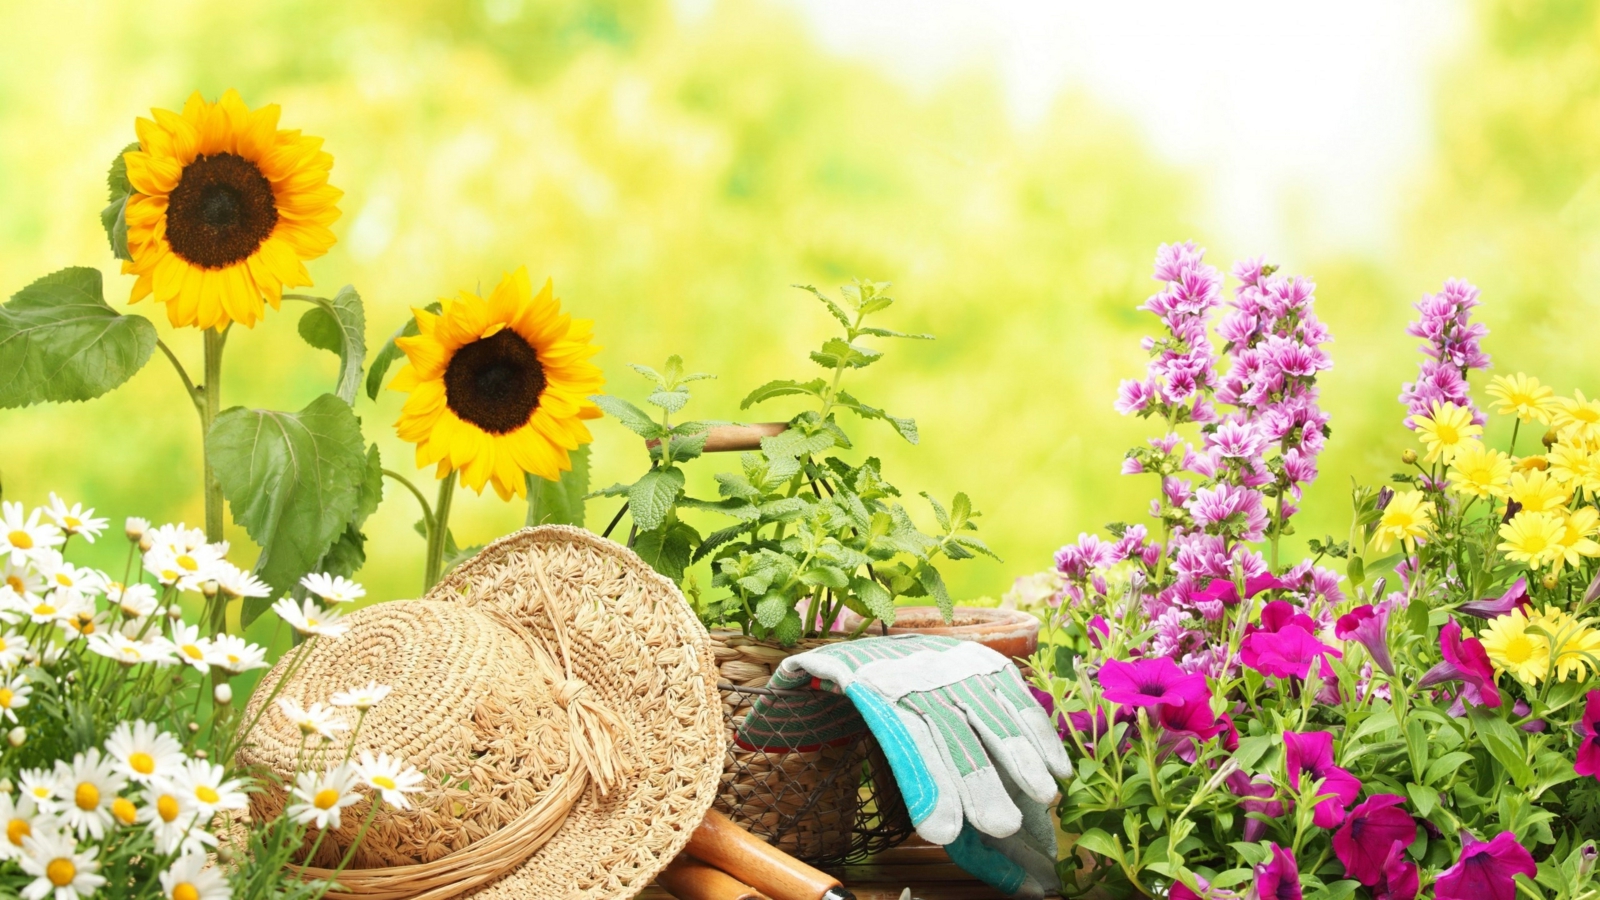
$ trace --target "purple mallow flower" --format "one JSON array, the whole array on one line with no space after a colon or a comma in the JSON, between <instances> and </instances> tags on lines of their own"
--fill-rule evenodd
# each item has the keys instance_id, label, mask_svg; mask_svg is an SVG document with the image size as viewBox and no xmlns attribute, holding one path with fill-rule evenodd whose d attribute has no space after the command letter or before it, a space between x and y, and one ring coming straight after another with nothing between
<instances>
[{"instance_id":1,"label":"purple mallow flower","mask_svg":"<svg viewBox=\"0 0 1600 900\"><path fill-rule=\"evenodd\" d=\"M1193 703L1209 705L1212 693L1203 675L1185 673L1171 658L1156 657L1129 662L1109 659L1100 669L1098 679L1104 689L1104 697L1107 701L1127 707Z\"/></svg>"},{"instance_id":2,"label":"purple mallow flower","mask_svg":"<svg viewBox=\"0 0 1600 900\"><path fill-rule=\"evenodd\" d=\"M1584 713L1579 723L1573 727L1581 739L1575 757L1575 772L1580 775L1600 778L1600 689L1587 692Z\"/></svg>"},{"instance_id":3,"label":"purple mallow flower","mask_svg":"<svg viewBox=\"0 0 1600 900\"><path fill-rule=\"evenodd\" d=\"M1351 810L1346 820L1332 838L1334 852L1345 868L1348 876L1371 888L1383 880L1393 846L1408 847L1415 841L1416 825L1414 819L1402 809L1406 799L1394 794L1379 794L1368 799Z\"/></svg>"},{"instance_id":4,"label":"purple mallow flower","mask_svg":"<svg viewBox=\"0 0 1600 900\"><path fill-rule=\"evenodd\" d=\"M1329 796L1317 803L1314 809L1313 823L1319 828L1332 828L1344 821L1347 808L1358 798L1361 787L1361 781L1346 770L1335 765L1333 753L1333 735L1329 732L1313 732L1303 733L1287 731L1283 734L1286 764L1290 788L1298 792L1301 788L1302 777L1321 783L1318 793Z\"/></svg>"},{"instance_id":5,"label":"purple mallow flower","mask_svg":"<svg viewBox=\"0 0 1600 900\"><path fill-rule=\"evenodd\" d=\"M1479 424L1486 422L1486 417L1471 399L1466 380L1468 371L1487 369L1491 360L1481 349L1481 340L1488 333L1485 325L1471 322L1471 310L1478 305L1478 289L1465 281L1450 279L1439 294L1426 295L1415 305L1420 317L1408 327L1407 333L1425 340L1420 350L1428 357L1421 365L1417 381L1404 384L1399 400L1407 406L1406 427L1415 428L1413 417L1430 415L1433 403L1450 402L1471 411L1475 422Z\"/></svg>"},{"instance_id":6,"label":"purple mallow flower","mask_svg":"<svg viewBox=\"0 0 1600 900\"><path fill-rule=\"evenodd\" d=\"M1302 900L1302 891L1297 862L1291 850L1270 843L1271 855L1268 861L1255 867L1255 881L1254 892L1260 900Z\"/></svg>"},{"instance_id":7,"label":"purple mallow flower","mask_svg":"<svg viewBox=\"0 0 1600 900\"><path fill-rule=\"evenodd\" d=\"M1501 706L1503 701L1496 684L1494 671L1481 642L1476 638L1463 638L1461 626L1452 620L1440 632L1440 646L1444 660L1428 671L1418 683L1419 687L1426 688L1452 681L1460 681L1463 685L1460 700L1492 708Z\"/></svg>"},{"instance_id":8,"label":"purple mallow flower","mask_svg":"<svg viewBox=\"0 0 1600 900\"><path fill-rule=\"evenodd\" d=\"M1250 542L1260 541L1269 522L1261 492L1248 488L1240 487L1224 482L1213 488L1200 488L1186 506L1198 527L1211 533L1218 533L1241 541Z\"/></svg>"},{"instance_id":9,"label":"purple mallow flower","mask_svg":"<svg viewBox=\"0 0 1600 900\"><path fill-rule=\"evenodd\" d=\"M1156 255L1154 278L1166 285L1138 308L1158 316L1169 335L1159 339L1146 337L1142 343L1151 355L1145 378L1124 381L1119 389L1116 410L1125 415L1155 416L1207 423L1216 419L1210 398L1217 385L1214 353L1209 336L1209 319L1222 300L1222 275L1214 268L1203 263L1204 250L1189 242L1161 246Z\"/></svg>"},{"instance_id":10,"label":"purple mallow flower","mask_svg":"<svg viewBox=\"0 0 1600 900\"><path fill-rule=\"evenodd\" d=\"M1439 900L1515 900L1517 893L1514 875L1521 874L1532 879L1538 871L1530 853L1516 839L1511 831L1503 831L1488 842L1478 841L1466 832L1462 833L1463 851L1458 862L1440 874L1435 883L1435 897Z\"/></svg>"},{"instance_id":11,"label":"purple mallow flower","mask_svg":"<svg viewBox=\"0 0 1600 900\"><path fill-rule=\"evenodd\" d=\"M1395 671L1387 641L1387 628L1390 611L1386 608L1362 604L1338 619L1335 629L1335 636L1341 640L1352 640L1362 644L1377 665L1388 675L1393 676Z\"/></svg>"}]
</instances>

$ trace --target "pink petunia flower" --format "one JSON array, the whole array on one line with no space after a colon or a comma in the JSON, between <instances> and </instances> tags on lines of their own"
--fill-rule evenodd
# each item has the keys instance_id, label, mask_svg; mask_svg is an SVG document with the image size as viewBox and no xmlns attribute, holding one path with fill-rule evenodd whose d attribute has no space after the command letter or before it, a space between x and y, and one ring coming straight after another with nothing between
<instances>
[{"instance_id":1,"label":"pink petunia flower","mask_svg":"<svg viewBox=\"0 0 1600 900\"><path fill-rule=\"evenodd\" d=\"M1484 619L1493 619L1519 608L1526 608L1532 605L1528 592L1527 578L1520 578L1498 598L1487 598L1462 604L1458 611Z\"/></svg>"},{"instance_id":2,"label":"pink petunia flower","mask_svg":"<svg viewBox=\"0 0 1600 900\"><path fill-rule=\"evenodd\" d=\"M1503 700L1496 684L1495 673L1481 642L1476 638L1462 638L1462 627L1452 620L1441 629L1440 646L1444 660L1425 673L1418 686L1424 688L1458 680L1463 684L1461 700L1492 708L1501 707Z\"/></svg>"},{"instance_id":3,"label":"pink petunia flower","mask_svg":"<svg viewBox=\"0 0 1600 900\"><path fill-rule=\"evenodd\" d=\"M1163 704L1181 705L1190 702L1209 705L1212 693L1203 675L1186 673L1169 657L1156 657L1129 662L1109 659L1100 669L1097 677L1104 689L1104 699L1126 707L1143 706L1151 707Z\"/></svg>"},{"instance_id":4,"label":"pink petunia flower","mask_svg":"<svg viewBox=\"0 0 1600 900\"><path fill-rule=\"evenodd\" d=\"M1270 861L1255 866L1255 883L1253 893L1263 900L1302 900L1302 891L1297 861L1291 851L1272 842Z\"/></svg>"},{"instance_id":5,"label":"pink petunia flower","mask_svg":"<svg viewBox=\"0 0 1600 900\"><path fill-rule=\"evenodd\" d=\"M1300 625L1291 624L1276 632L1257 631L1245 637L1241 645L1240 660L1244 665L1265 675L1280 678L1294 677L1304 679L1308 677L1312 664L1320 664L1319 672L1324 678L1331 677L1332 670L1327 657L1340 658L1341 652L1320 642Z\"/></svg>"},{"instance_id":6,"label":"pink petunia flower","mask_svg":"<svg viewBox=\"0 0 1600 900\"><path fill-rule=\"evenodd\" d=\"M1345 867L1348 876L1369 887L1374 886L1384 880L1386 867L1395 846L1405 849L1415 842L1416 828L1415 820L1402 808L1406 799L1396 794L1380 794L1369 798L1351 810L1346 820L1332 838L1335 855Z\"/></svg>"},{"instance_id":7,"label":"pink petunia flower","mask_svg":"<svg viewBox=\"0 0 1600 900\"><path fill-rule=\"evenodd\" d=\"M1396 841L1391 847L1382 869L1383 877L1373 889L1374 900L1415 900L1420 890L1420 876L1418 866L1407 857L1405 846Z\"/></svg>"},{"instance_id":8,"label":"pink petunia flower","mask_svg":"<svg viewBox=\"0 0 1600 900\"><path fill-rule=\"evenodd\" d=\"M1587 693L1584 713L1579 723L1573 727L1581 738L1575 757L1575 772L1580 775L1600 778L1600 690L1592 690Z\"/></svg>"},{"instance_id":9,"label":"pink petunia flower","mask_svg":"<svg viewBox=\"0 0 1600 900\"><path fill-rule=\"evenodd\" d=\"M1242 771L1235 770L1227 778L1225 783L1231 792L1241 798L1240 805L1247 814L1252 813L1269 818L1280 818L1285 813L1285 804L1276 798L1277 790L1270 779L1262 777L1253 780ZM1246 817L1244 829L1244 840L1249 843L1258 842L1266 832L1267 823L1258 817Z\"/></svg>"},{"instance_id":10,"label":"pink petunia flower","mask_svg":"<svg viewBox=\"0 0 1600 900\"><path fill-rule=\"evenodd\" d=\"M1537 868L1528 850L1519 843L1511 831L1503 831L1488 842L1478 841L1466 832L1462 833L1463 849L1458 862L1440 874L1435 882L1436 900L1515 900L1518 893L1513 875L1522 874L1530 878L1535 876Z\"/></svg>"},{"instance_id":11,"label":"pink petunia flower","mask_svg":"<svg viewBox=\"0 0 1600 900\"><path fill-rule=\"evenodd\" d=\"M1329 732L1314 732L1302 733L1287 731L1283 734L1287 772L1290 788L1298 792L1301 788L1302 775L1322 782L1319 794L1330 795L1315 805L1313 822L1319 828L1334 828L1344 821L1347 810L1359 795L1362 782L1348 771L1335 765L1333 754L1333 735Z\"/></svg>"},{"instance_id":12,"label":"pink petunia flower","mask_svg":"<svg viewBox=\"0 0 1600 900\"><path fill-rule=\"evenodd\" d=\"M1362 604L1338 619L1335 629L1335 636L1341 640L1352 640L1362 644L1377 665L1392 677L1395 671L1387 640L1389 609Z\"/></svg>"}]
</instances>

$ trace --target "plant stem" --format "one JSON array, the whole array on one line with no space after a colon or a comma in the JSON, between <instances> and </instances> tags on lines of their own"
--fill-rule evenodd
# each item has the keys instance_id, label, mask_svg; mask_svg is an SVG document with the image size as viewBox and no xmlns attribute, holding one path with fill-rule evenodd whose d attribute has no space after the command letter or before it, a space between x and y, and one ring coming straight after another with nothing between
<instances>
[{"instance_id":1,"label":"plant stem","mask_svg":"<svg viewBox=\"0 0 1600 900\"><path fill-rule=\"evenodd\" d=\"M455 483L457 476L452 470L440 483L438 495L434 508L433 526L430 530L426 561L424 593L431 589L438 581L442 573L444 556L449 529L448 524Z\"/></svg>"},{"instance_id":2,"label":"plant stem","mask_svg":"<svg viewBox=\"0 0 1600 900\"><path fill-rule=\"evenodd\" d=\"M382 475L398 482L410 491L421 507L424 518L425 531L431 534L433 527L433 513L423 493L411 481L395 471L385 468L381 470Z\"/></svg>"},{"instance_id":3,"label":"plant stem","mask_svg":"<svg viewBox=\"0 0 1600 900\"><path fill-rule=\"evenodd\" d=\"M223 495L209 455L204 444L220 410L220 384L222 355L228 331L224 329L207 329L204 333L204 370L200 410L202 423L202 453L204 460L204 474L205 530L208 542L216 543L224 539Z\"/></svg>"}]
</instances>

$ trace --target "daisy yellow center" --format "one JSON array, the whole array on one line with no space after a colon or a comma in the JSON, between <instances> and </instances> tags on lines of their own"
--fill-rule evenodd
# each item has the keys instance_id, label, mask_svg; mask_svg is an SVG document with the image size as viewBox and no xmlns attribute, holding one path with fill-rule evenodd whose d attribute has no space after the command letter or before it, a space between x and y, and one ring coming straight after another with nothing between
<instances>
[{"instance_id":1,"label":"daisy yellow center","mask_svg":"<svg viewBox=\"0 0 1600 900\"><path fill-rule=\"evenodd\" d=\"M1517 635L1507 639L1501 648L1500 653L1509 665L1520 665L1529 661L1536 655L1537 649L1536 643L1526 635Z\"/></svg>"},{"instance_id":2,"label":"daisy yellow center","mask_svg":"<svg viewBox=\"0 0 1600 900\"><path fill-rule=\"evenodd\" d=\"M71 859L58 857L50 861L46 867L46 875L51 884L57 887L65 887L71 884L75 879L77 872L76 866Z\"/></svg>"},{"instance_id":3,"label":"daisy yellow center","mask_svg":"<svg viewBox=\"0 0 1600 900\"><path fill-rule=\"evenodd\" d=\"M122 651L124 655L135 658L139 657L139 648L132 646L125 646Z\"/></svg>"},{"instance_id":4,"label":"daisy yellow center","mask_svg":"<svg viewBox=\"0 0 1600 900\"><path fill-rule=\"evenodd\" d=\"M1577 407L1571 411L1570 416L1575 420L1587 424L1592 424L1600 422L1600 409L1593 406L1585 405Z\"/></svg>"},{"instance_id":5,"label":"daisy yellow center","mask_svg":"<svg viewBox=\"0 0 1600 900\"><path fill-rule=\"evenodd\" d=\"M180 810L179 804L174 796L163 794L156 801L156 810L163 822L171 823L178 817Z\"/></svg>"},{"instance_id":6,"label":"daisy yellow center","mask_svg":"<svg viewBox=\"0 0 1600 900\"><path fill-rule=\"evenodd\" d=\"M133 803L125 798L119 797L113 801L111 810L116 820L124 825L132 825L137 820L137 810Z\"/></svg>"},{"instance_id":7,"label":"daisy yellow center","mask_svg":"<svg viewBox=\"0 0 1600 900\"><path fill-rule=\"evenodd\" d=\"M151 775L155 770L155 761L150 754L136 751L130 754L128 758L129 767L141 775Z\"/></svg>"},{"instance_id":8,"label":"daisy yellow center","mask_svg":"<svg viewBox=\"0 0 1600 900\"><path fill-rule=\"evenodd\" d=\"M202 802L208 804L216 804L220 799L220 795L215 789L207 785L200 785L195 788L195 796Z\"/></svg>"},{"instance_id":9,"label":"daisy yellow center","mask_svg":"<svg viewBox=\"0 0 1600 900\"><path fill-rule=\"evenodd\" d=\"M387 775L378 775L371 778L372 784L384 790L394 790L397 786L395 781Z\"/></svg>"},{"instance_id":10,"label":"daisy yellow center","mask_svg":"<svg viewBox=\"0 0 1600 900\"><path fill-rule=\"evenodd\" d=\"M198 646L193 644L187 644L182 647L183 653L192 659L199 660L204 659L204 654Z\"/></svg>"},{"instance_id":11,"label":"daisy yellow center","mask_svg":"<svg viewBox=\"0 0 1600 900\"><path fill-rule=\"evenodd\" d=\"M177 562L180 567L186 571L191 572L199 571L199 564L191 555L184 555L177 558Z\"/></svg>"},{"instance_id":12,"label":"daisy yellow center","mask_svg":"<svg viewBox=\"0 0 1600 900\"><path fill-rule=\"evenodd\" d=\"M48 798L51 792L48 786L41 785L33 788L31 792L36 800L44 800Z\"/></svg>"},{"instance_id":13,"label":"daisy yellow center","mask_svg":"<svg viewBox=\"0 0 1600 900\"><path fill-rule=\"evenodd\" d=\"M54 606L46 603L41 603L35 607L33 611L35 615L53 615L58 611Z\"/></svg>"},{"instance_id":14,"label":"daisy yellow center","mask_svg":"<svg viewBox=\"0 0 1600 900\"><path fill-rule=\"evenodd\" d=\"M20 595L24 593L26 585L22 578L16 575L11 575L6 577L6 584L15 592Z\"/></svg>"},{"instance_id":15,"label":"daisy yellow center","mask_svg":"<svg viewBox=\"0 0 1600 900\"><path fill-rule=\"evenodd\" d=\"M234 654L227 654L226 658L230 664L237 665L240 661L240 657Z\"/></svg>"},{"instance_id":16,"label":"daisy yellow center","mask_svg":"<svg viewBox=\"0 0 1600 900\"><path fill-rule=\"evenodd\" d=\"M166 569L162 571L161 576L162 580L168 582L176 581L182 574L178 572L170 569Z\"/></svg>"},{"instance_id":17,"label":"daisy yellow center","mask_svg":"<svg viewBox=\"0 0 1600 900\"><path fill-rule=\"evenodd\" d=\"M63 516L63 524L70 529L76 529L82 527L82 521L76 517L70 516Z\"/></svg>"},{"instance_id":18,"label":"daisy yellow center","mask_svg":"<svg viewBox=\"0 0 1600 900\"><path fill-rule=\"evenodd\" d=\"M0 707L9 709L15 696L13 691L9 688L0 687Z\"/></svg>"},{"instance_id":19,"label":"daisy yellow center","mask_svg":"<svg viewBox=\"0 0 1600 900\"><path fill-rule=\"evenodd\" d=\"M546 384L544 370L533 347L514 330L503 329L459 348L452 356L444 374L447 406L460 418L491 434L506 434L524 426L537 408Z\"/></svg>"},{"instance_id":20,"label":"daisy yellow center","mask_svg":"<svg viewBox=\"0 0 1600 900\"><path fill-rule=\"evenodd\" d=\"M171 893L171 900L200 900L201 896L198 889L191 883L187 882L182 882L173 887Z\"/></svg>"},{"instance_id":21,"label":"daisy yellow center","mask_svg":"<svg viewBox=\"0 0 1600 900\"><path fill-rule=\"evenodd\" d=\"M20 530L13 530L8 535L8 541L14 548L24 550L32 549L34 545L34 541L28 532Z\"/></svg>"},{"instance_id":22,"label":"daisy yellow center","mask_svg":"<svg viewBox=\"0 0 1600 900\"><path fill-rule=\"evenodd\" d=\"M6 833L8 840L15 846L21 846L23 839L32 834L31 825L27 820L20 818L13 818L7 823Z\"/></svg>"},{"instance_id":23,"label":"daisy yellow center","mask_svg":"<svg viewBox=\"0 0 1600 900\"><path fill-rule=\"evenodd\" d=\"M1437 422L1435 425L1434 434L1439 443L1449 446L1458 443L1461 439L1461 434L1454 425L1447 422Z\"/></svg>"},{"instance_id":24,"label":"daisy yellow center","mask_svg":"<svg viewBox=\"0 0 1600 900\"><path fill-rule=\"evenodd\" d=\"M97 786L88 782L82 782L76 788L74 794L75 805L81 810L90 811L97 809L101 801L101 793Z\"/></svg>"},{"instance_id":25,"label":"daisy yellow center","mask_svg":"<svg viewBox=\"0 0 1600 900\"><path fill-rule=\"evenodd\" d=\"M179 182L169 196L166 235L172 250L185 260L202 268L219 269L241 263L250 257L271 234L279 218L271 184L255 163L231 152L197 158L185 167Z\"/></svg>"},{"instance_id":26,"label":"daisy yellow center","mask_svg":"<svg viewBox=\"0 0 1600 900\"><path fill-rule=\"evenodd\" d=\"M58 584L65 587L71 587L74 583L73 579L67 573L57 573L55 579Z\"/></svg>"},{"instance_id":27,"label":"daisy yellow center","mask_svg":"<svg viewBox=\"0 0 1600 900\"><path fill-rule=\"evenodd\" d=\"M327 810L333 807L338 801L340 797L339 791L331 788L324 788L315 795L313 802L316 807L321 810Z\"/></svg>"}]
</instances>

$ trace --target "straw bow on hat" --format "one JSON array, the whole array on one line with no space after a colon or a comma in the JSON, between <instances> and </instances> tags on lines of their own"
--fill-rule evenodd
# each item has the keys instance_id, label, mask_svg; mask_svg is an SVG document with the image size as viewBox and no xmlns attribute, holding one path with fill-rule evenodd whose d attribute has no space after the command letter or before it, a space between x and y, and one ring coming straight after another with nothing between
<instances>
[{"instance_id":1,"label":"straw bow on hat","mask_svg":"<svg viewBox=\"0 0 1600 900\"><path fill-rule=\"evenodd\" d=\"M356 751L386 752L425 773L424 791L411 795L410 811L384 806L377 813L332 898L395 900L554 898L621 900L635 896L678 854L716 796L726 740L707 633L676 588L630 551L581 529L546 525L502 538L459 567L420 601L383 603L350 614L348 633L337 639L320 638L274 696L273 689L291 665L292 653L263 680L246 713L246 722L261 716L239 758L241 765L291 783L303 738L296 726L269 702L276 695L307 705L374 680L393 691L367 714L355 739ZM341 827L327 833L305 874L326 877L355 839L370 810L365 801L344 810ZM258 822L278 814L287 802L280 789L253 795L251 814ZM322 749L315 737L305 755L316 771L343 758L344 740Z\"/></svg>"}]
</instances>

